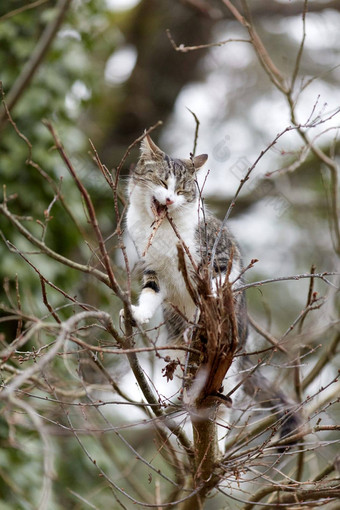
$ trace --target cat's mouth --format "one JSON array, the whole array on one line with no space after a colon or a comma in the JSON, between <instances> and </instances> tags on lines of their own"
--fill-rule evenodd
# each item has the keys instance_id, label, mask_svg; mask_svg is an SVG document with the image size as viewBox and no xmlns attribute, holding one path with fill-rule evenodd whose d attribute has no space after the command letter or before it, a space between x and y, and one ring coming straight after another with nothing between
<instances>
[{"instance_id":1,"label":"cat's mouth","mask_svg":"<svg viewBox=\"0 0 340 510\"><path fill-rule=\"evenodd\" d=\"M152 210L155 216L160 217L165 215L167 211L167 206L162 204L154 197L153 196L152 205Z\"/></svg>"}]
</instances>

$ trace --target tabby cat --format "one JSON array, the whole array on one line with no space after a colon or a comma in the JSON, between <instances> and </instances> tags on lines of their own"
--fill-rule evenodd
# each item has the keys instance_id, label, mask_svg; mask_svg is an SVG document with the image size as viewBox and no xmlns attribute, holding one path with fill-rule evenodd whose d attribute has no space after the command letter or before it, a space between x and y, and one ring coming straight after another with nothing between
<instances>
[{"instance_id":1,"label":"tabby cat","mask_svg":"<svg viewBox=\"0 0 340 510\"><path fill-rule=\"evenodd\" d=\"M129 197L129 205L127 213L127 229L143 262L143 285L138 304L132 306L132 315L137 324L147 324L161 305L169 334L173 337L183 337L183 332L195 318L196 308L178 266L177 245L180 237L188 249L195 264L199 267L209 262L214 243L222 223L208 212L202 210L200 202L200 193L197 185L196 174L207 160L208 156L204 154L188 159L176 159L168 156L146 135L141 144L141 154L138 162L130 177L128 189ZM232 252L232 270L228 280L238 285L243 281L237 278L242 270L242 262L239 248L235 240L227 228L223 228L213 262L213 277L212 288L224 279L230 257ZM295 405L280 392L273 392L270 384L258 370L244 385L245 392L255 395L259 385L261 398L274 407L281 416ZM244 346L247 336L247 314L244 294L239 294L236 303L236 314L238 322L238 333L240 346ZM283 429L286 434L297 426L298 420L293 413L288 413ZM176 226L177 234L165 215L169 214ZM243 357L243 367L249 368L249 358ZM188 257L187 263L191 265Z\"/></svg>"}]
</instances>

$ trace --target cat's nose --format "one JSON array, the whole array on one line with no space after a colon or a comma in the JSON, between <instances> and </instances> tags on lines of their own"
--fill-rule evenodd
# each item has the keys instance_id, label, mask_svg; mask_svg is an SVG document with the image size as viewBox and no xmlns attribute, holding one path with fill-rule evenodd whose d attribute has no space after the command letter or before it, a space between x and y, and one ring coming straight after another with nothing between
<instances>
[{"instance_id":1,"label":"cat's nose","mask_svg":"<svg viewBox=\"0 0 340 510\"><path fill-rule=\"evenodd\" d=\"M166 204L167 206L172 204L175 202L169 198L166 198Z\"/></svg>"}]
</instances>

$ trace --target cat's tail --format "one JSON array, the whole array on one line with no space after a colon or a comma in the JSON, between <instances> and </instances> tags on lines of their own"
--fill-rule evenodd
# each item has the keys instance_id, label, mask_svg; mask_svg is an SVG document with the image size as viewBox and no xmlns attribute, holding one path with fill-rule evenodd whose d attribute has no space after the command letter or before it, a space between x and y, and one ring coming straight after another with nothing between
<instances>
[{"instance_id":1,"label":"cat's tail","mask_svg":"<svg viewBox=\"0 0 340 510\"><path fill-rule=\"evenodd\" d=\"M280 439L288 439L285 442L285 447L294 444L297 440L288 441L289 437L297 433L302 424L302 417L300 409L297 403L283 392L275 387L263 374L260 368L257 368L248 356L241 356L240 367L242 371L242 376L243 382L242 386L246 394L258 402L263 407L272 409L272 413L276 415L279 426Z\"/></svg>"}]
</instances>

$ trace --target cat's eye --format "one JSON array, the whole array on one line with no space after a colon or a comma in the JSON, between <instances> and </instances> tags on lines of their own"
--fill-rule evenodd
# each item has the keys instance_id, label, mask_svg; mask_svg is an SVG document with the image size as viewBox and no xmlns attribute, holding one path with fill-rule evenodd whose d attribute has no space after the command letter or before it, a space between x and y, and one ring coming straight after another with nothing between
<instances>
[{"instance_id":1,"label":"cat's eye","mask_svg":"<svg viewBox=\"0 0 340 510\"><path fill-rule=\"evenodd\" d=\"M168 186L166 182L162 180L160 180L161 185L166 189L168 189Z\"/></svg>"},{"instance_id":2,"label":"cat's eye","mask_svg":"<svg viewBox=\"0 0 340 510\"><path fill-rule=\"evenodd\" d=\"M177 195L181 195L185 194L185 190L178 190L177 193Z\"/></svg>"}]
</instances>

